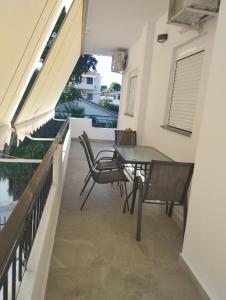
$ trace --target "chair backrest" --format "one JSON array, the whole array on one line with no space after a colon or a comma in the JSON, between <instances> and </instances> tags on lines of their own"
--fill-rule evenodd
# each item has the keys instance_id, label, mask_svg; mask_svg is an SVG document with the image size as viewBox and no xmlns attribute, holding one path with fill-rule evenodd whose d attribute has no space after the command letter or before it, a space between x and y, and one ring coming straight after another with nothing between
<instances>
[{"instance_id":1,"label":"chair backrest","mask_svg":"<svg viewBox=\"0 0 226 300\"><path fill-rule=\"evenodd\" d=\"M137 141L136 140L136 131L126 130L115 130L115 145L129 145L136 146Z\"/></svg>"},{"instance_id":2,"label":"chair backrest","mask_svg":"<svg viewBox=\"0 0 226 300\"><path fill-rule=\"evenodd\" d=\"M95 178L95 176L97 172L94 171L95 169L90 157L89 154L86 144L83 138L80 135L79 139L80 143L82 146L84 150L88 165L90 171L93 178L94 180Z\"/></svg>"},{"instance_id":3,"label":"chair backrest","mask_svg":"<svg viewBox=\"0 0 226 300\"><path fill-rule=\"evenodd\" d=\"M95 164L95 159L92 149L89 138L86 132L84 130L82 135L81 135L82 137L85 142L89 155L93 165Z\"/></svg>"},{"instance_id":4,"label":"chair backrest","mask_svg":"<svg viewBox=\"0 0 226 300\"><path fill-rule=\"evenodd\" d=\"M167 202L172 202L180 204L183 204L186 198L188 189L190 184L193 172L194 167L194 163L185 163L169 161L152 161L147 179L146 180L144 194L144 200L159 200Z\"/></svg>"}]
</instances>

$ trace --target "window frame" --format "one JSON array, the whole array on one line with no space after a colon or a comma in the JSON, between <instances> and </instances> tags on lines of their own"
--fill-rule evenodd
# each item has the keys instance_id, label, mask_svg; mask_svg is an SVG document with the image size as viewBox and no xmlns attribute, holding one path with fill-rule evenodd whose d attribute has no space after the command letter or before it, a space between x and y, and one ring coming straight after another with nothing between
<instances>
[{"instance_id":1,"label":"window frame","mask_svg":"<svg viewBox=\"0 0 226 300\"><path fill-rule=\"evenodd\" d=\"M186 136L191 136L193 131L188 131L184 129L178 127L174 127L170 125L169 126L170 113L173 97L172 99L175 83L176 74L177 68L177 62L203 52L205 56L205 53L206 49L202 47L199 48L191 51L185 51L185 53L181 55L180 54L176 55L175 51L173 56L171 69L170 73L169 84L166 109L165 111L164 124L160 126L164 129L167 129L174 132L179 133ZM201 85L202 77L202 69L201 71L200 81L199 85ZM198 102L198 96L197 99L196 106L197 108ZM195 112L193 116L193 122L195 118ZM203 64L205 59L203 56Z\"/></svg>"},{"instance_id":2,"label":"window frame","mask_svg":"<svg viewBox=\"0 0 226 300\"><path fill-rule=\"evenodd\" d=\"M92 77L86 77L86 81L87 85L93 85L94 83L94 78ZM88 80L92 80L92 83L89 83Z\"/></svg>"},{"instance_id":3,"label":"window frame","mask_svg":"<svg viewBox=\"0 0 226 300\"><path fill-rule=\"evenodd\" d=\"M138 77L138 69L135 69L129 72L128 81L127 93L126 102L125 113L123 114L130 117L134 117L135 108L137 95L137 91ZM134 104L132 114L129 110L128 112L129 105L130 101L129 103L130 90L131 84L131 80L133 79L136 78L135 96Z\"/></svg>"}]
</instances>

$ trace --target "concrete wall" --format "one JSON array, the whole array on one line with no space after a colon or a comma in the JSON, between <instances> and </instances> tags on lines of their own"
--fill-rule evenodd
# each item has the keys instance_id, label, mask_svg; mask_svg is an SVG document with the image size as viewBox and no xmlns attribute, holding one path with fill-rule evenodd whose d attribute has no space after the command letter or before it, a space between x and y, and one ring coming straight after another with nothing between
<instances>
[{"instance_id":1,"label":"concrete wall","mask_svg":"<svg viewBox=\"0 0 226 300\"><path fill-rule=\"evenodd\" d=\"M200 127L200 122L204 105L209 69L209 63L211 59L213 42L215 33L216 19L208 22L201 33L194 31L181 29L180 27L166 24L167 18L165 14L156 24L153 45L153 53L151 71L149 82L148 102L145 119L143 141L143 145L152 145L172 158L179 161L194 161L195 157ZM186 56L201 50L205 50L200 87L194 120L192 135L189 137L161 128L165 121L166 111L170 100L174 67L175 58ZM162 44L157 43L157 35L163 32L168 32L168 40Z\"/></svg>"},{"instance_id":2,"label":"concrete wall","mask_svg":"<svg viewBox=\"0 0 226 300\"><path fill-rule=\"evenodd\" d=\"M143 125L143 119L139 118L140 112L143 116L144 112L139 110L145 109L147 96L144 94L147 93L147 87L145 87L145 83L147 83L149 76L150 65L152 50L153 34L154 28L154 24L151 23L146 25L143 29L142 33L140 37L137 41L129 50L129 56L128 66L127 70L123 73L121 95L119 115L118 126L119 129L131 128L135 130L142 129ZM129 75L132 70L137 70L138 81L137 82L136 102L135 105L134 116L132 117L125 114L126 110L127 101L128 93L128 85ZM142 134L142 130L140 130L140 135L138 135L138 140Z\"/></svg>"},{"instance_id":3,"label":"concrete wall","mask_svg":"<svg viewBox=\"0 0 226 300\"><path fill-rule=\"evenodd\" d=\"M90 139L115 141L114 140L114 129L110 128L98 128L92 127L92 121L91 119L83 118L70 118L71 134L71 138L78 138L82 133L84 129L87 133Z\"/></svg>"},{"instance_id":4,"label":"concrete wall","mask_svg":"<svg viewBox=\"0 0 226 300\"><path fill-rule=\"evenodd\" d=\"M129 50L129 66L128 70L123 76L123 81L122 96L119 119L119 128L125 128L130 127L138 132L138 144L154 146L175 160L184 161L194 161L195 157L203 108L207 82L209 66L209 61L211 60L213 40L215 34L216 20L214 19L208 22L201 33L194 31L181 29L180 27L167 24L167 16L163 15L155 25L151 24L147 24L144 28L140 38ZM173 71L175 57L182 57L200 50L205 50L205 55L202 73L201 84L195 116L192 137L183 136L160 127L164 124L167 105L169 101L171 85L170 78ZM124 115L126 109L128 76L130 70L138 68L138 82L134 118ZM167 41L162 44L157 43L157 34L167 32L169 36Z\"/></svg>"},{"instance_id":5,"label":"concrete wall","mask_svg":"<svg viewBox=\"0 0 226 300\"><path fill-rule=\"evenodd\" d=\"M221 7L214 45L213 54L207 86L207 90L197 150L195 171L194 173L190 199L187 226L182 256L185 260L208 293L211 299L220 300L226 299L226 286L225 282L226 266L226 260L225 256L226 250L226 183L226 119L225 115L226 109L225 91L226 63L225 55L226 51L226 38L225 34L226 22L226 2L221 0Z\"/></svg>"}]
</instances>

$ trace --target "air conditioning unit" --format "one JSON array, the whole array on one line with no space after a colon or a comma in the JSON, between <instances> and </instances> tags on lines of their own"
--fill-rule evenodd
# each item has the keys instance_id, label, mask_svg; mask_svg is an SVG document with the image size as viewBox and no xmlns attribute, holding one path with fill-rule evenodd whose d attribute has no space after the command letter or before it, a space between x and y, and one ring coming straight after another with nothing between
<instances>
[{"instance_id":1,"label":"air conditioning unit","mask_svg":"<svg viewBox=\"0 0 226 300\"><path fill-rule=\"evenodd\" d=\"M112 56L112 61L111 70L112 72L121 73L126 69L127 59L127 51L123 51L119 50L121 51L115 51Z\"/></svg>"},{"instance_id":2,"label":"air conditioning unit","mask_svg":"<svg viewBox=\"0 0 226 300\"><path fill-rule=\"evenodd\" d=\"M186 27L193 29L199 30L204 22L213 17L217 16L219 10L220 4L220 0L170 0L170 3L168 17L168 23Z\"/></svg>"}]
</instances>

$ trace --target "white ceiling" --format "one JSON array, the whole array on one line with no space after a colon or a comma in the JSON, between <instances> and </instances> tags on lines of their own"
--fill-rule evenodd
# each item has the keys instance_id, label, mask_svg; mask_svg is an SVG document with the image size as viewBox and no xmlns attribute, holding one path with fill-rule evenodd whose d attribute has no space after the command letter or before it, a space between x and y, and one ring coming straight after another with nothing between
<instances>
[{"instance_id":1,"label":"white ceiling","mask_svg":"<svg viewBox=\"0 0 226 300\"><path fill-rule=\"evenodd\" d=\"M114 50L122 48L129 48L138 38L144 25L148 22L154 22L168 10L169 0L89 0L85 40L84 48L84 52L105 55L110 55Z\"/></svg>"}]
</instances>

